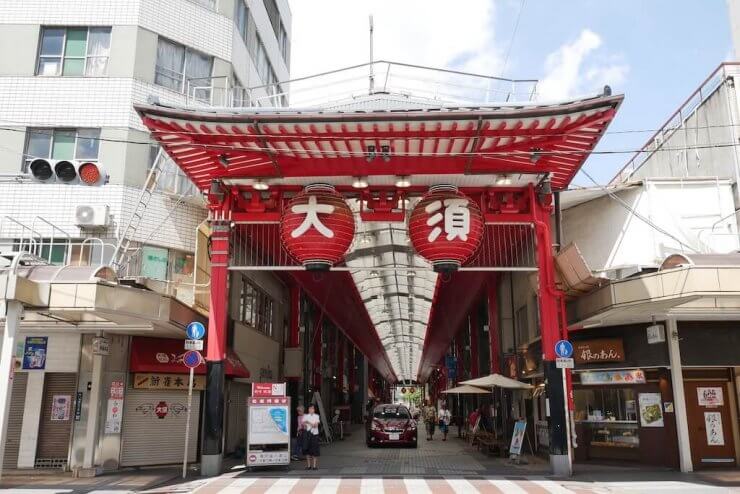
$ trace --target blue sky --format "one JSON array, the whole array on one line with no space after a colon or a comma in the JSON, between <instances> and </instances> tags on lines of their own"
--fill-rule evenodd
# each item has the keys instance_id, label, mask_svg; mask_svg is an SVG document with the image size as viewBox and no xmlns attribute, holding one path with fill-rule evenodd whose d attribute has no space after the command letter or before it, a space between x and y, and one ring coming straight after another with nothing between
<instances>
[{"instance_id":1,"label":"blue sky","mask_svg":"<svg viewBox=\"0 0 740 494\"><path fill-rule=\"evenodd\" d=\"M467 70L515 78L539 78L544 99L558 99L594 93L607 82L615 93L625 93L625 102L609 130L614 131L657 129L721 61L732 59L732 47L726 0L570 0L566 1L526 0L507 63L504 62L522 0L300 0L291 0L293 18L292 76L299 76L367 61L367 15L373 13L376 25L376 58ZM606 183L629 158L630 154L592 155L585 166L599 183ZM653 133L647 132L605 135L598 150L638 150ZM581 185L593 185L582 175L575 182Z\"/></svg>"}]
</instances>

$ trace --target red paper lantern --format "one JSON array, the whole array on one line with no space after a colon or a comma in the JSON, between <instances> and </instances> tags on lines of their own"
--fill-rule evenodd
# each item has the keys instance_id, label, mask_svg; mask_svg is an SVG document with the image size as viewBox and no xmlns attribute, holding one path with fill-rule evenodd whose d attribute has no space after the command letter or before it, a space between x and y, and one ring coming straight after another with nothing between
<instances>
[{"instance_id":1,"label":"red paper lantern","mask_svg":"<svg viewBox=\"0 0 740 494\"><path fill-rule=\"evenodd\" d=\"M329 184L311 184L289 201L283 212L280 225L280 233L283 244L288 252L308 270L327 270L342 259L350 246L354 237L355 225L353 213L343 197Z\"/></svg>"},{"instance_id":2,"label":"red paper lantern","mask_svg":"<svg viewBox=\"0 0 740 494\"><path fill-rule=\"evenodd\" d=\"M448 185L438 185L431 188L414 207L409 220L409 235L413 246L420 255L432 263L434 270L438 272L455 271L475 254L481 242L484 229L484 222L480 209L476 203L464 194L458 191L456 187Z\"/></svg>"}]
</instances>

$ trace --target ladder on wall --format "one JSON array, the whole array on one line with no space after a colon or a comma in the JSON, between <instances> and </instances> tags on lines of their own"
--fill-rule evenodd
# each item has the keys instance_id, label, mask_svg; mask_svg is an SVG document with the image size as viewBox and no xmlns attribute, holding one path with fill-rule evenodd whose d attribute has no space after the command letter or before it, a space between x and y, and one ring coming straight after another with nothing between
<instances>
[{"instance_id":1,"label":"ladder on wall","mask_svg":"<svg viewBox=\"0 0 740 494\"><path fill-rule=\"evenodd\" d=\"M110 265L120 276L130 262L134 252L131 252L131 246L134 237L140 225L153 194L157 186L164 165L169 158L162 148L160 147L153 164L148 174L144 184L140 192L132 213L129 217L124 228L119 234L117 244L111 259Z\"/></svg>"}]
</instances>

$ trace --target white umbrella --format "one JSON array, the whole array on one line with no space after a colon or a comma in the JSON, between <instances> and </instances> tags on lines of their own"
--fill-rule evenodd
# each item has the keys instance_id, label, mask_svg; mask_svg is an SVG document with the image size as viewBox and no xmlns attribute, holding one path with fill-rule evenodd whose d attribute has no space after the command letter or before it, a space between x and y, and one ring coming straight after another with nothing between
<instances>
[{"instance_id":1,"label":"white umbrella","mask_svg":"<svg viewBox=\"0 0 740 494\"><path fill-rule=\"evenodd\" d=\"M447 394L489 394L491 391L477 387L468 385L461 385L463 386L458 386L441 392Z\"/></svg>"},{"instance_id":2,"label":"white umbrella","mask_svg":"<svg viewBox=\"0 0 740 494\"><path fill-rule=\"evenodd\" d=\"M493 373L487 376L461 382L460 384L489 388L498 387L510 389L533 389L532 385L516 380L508 378L502 375Z\"/></svg>"}]
</instances>

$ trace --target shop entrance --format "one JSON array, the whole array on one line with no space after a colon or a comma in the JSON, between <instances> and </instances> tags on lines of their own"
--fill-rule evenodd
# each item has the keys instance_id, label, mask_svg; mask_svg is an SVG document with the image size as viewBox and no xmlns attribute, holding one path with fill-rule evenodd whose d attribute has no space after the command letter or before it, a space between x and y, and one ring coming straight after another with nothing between
<instances>
[{"instance_id":1,"label":"shop entrance","mask_svg":"<svg viewBox=\"0 0 740 494\"><path fill-rule=\"evenodd\" d=\"M694 468L728 467L736 465L735 449L726 383L717 381L684 381L686 399L690 444Z\"/></svg>"},{"instance_id":2,"label":"shop entrance","mask_svg":"<svg viewBox=\"0 0 740 494\"><path fill-rule=\"evenodd\" d=\"M74 399L77 387L77 373L45 373L44 390L35 464L35 468L65 468L67 464L74 414Z\"/></svg>"}]
</instances>

